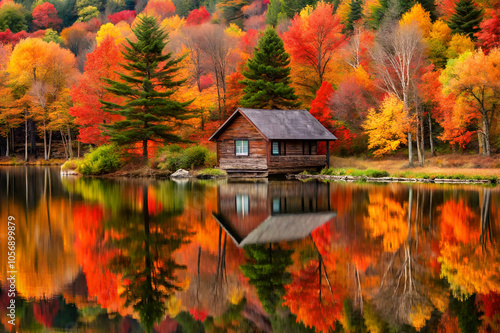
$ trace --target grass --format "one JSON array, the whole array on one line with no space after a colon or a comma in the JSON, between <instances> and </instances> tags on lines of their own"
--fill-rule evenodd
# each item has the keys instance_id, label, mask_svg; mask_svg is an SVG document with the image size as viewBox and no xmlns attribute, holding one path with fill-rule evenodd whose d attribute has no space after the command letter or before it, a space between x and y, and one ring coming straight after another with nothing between
<instances>
[{"instance_id":1,"label":"grass","mask_svg":"<svg viewBox=\"0 0 500 333\"><path fill-rule=\"evenodd\" d=\"M64 171L76 171L80 165L82 163L83 159L69 159L71 160L67 160L61 167L61 170Z\"/></svg>"},{"instance_id":2,"label":"grass","mask_svg":"<svg viewBox=\"0 0 500 333\"><path fill-rule=\"evenodd\" d=\"M196 175L198 177L207 177L211 176L220 177L227 176L227 172L223 170L215 168L206 168L197 172Z\"/></svg>"},{"instance_id":3,"label":"grass","mask_svg":"<svg viewBox=\"0 0 500 333\"><path fill-rule=\"evenodd\" d=\"M352 169L338 168L330 168L326 169L323 169L321 172L322 175L346 176L362 177L363 176L377 178L384 177L388 177L389 173L386 171L377 170L373 169L362 170L351 168Z\"/></svg>"}]
</instances>

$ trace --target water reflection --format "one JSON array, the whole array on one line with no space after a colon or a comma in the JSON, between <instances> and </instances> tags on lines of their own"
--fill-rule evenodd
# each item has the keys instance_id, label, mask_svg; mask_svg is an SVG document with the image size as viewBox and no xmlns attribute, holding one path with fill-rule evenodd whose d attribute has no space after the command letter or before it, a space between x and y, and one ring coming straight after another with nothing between
<instances>
[{"instance_id":1,"label":"water reflection","mask_svg":"<svg viewBox=\"0 0 500 333\"><path fill-rule=\"evenodd\" d=\"M280 181L258 182L186 182L61 178L56 168L0 168L0 220L14 214L18 222L17 249L18 266L17 332L75 330L93 332L208 332L229 331L270 332L354 331L359 332L412 331L445 332L492 332L500 330L500 250L498 242L500 190L490 187L412 184L379 185ZM7 259L3 254L0 258L0 331L11 329L4 311L9 301L6 290ZM0 241L5 254L6 230L0 229Z\"/></svg>"}]
</instances>

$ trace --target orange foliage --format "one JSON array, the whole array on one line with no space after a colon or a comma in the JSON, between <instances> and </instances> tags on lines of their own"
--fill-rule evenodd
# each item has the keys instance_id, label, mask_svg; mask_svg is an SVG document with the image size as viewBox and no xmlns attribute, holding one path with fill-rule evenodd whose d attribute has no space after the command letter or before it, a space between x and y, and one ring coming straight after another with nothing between
<instances>
[{"instance_id":1,"label":"orange foliage","mask_svg":"<svg viewBox=\"0 0 500 333\"><path fill-rule=\"evenodd\" d=\"M448 200L440 207L441 215L441 231L442 239L449 242L456 242L467 243L479 240L480 233L477 227L478 216L462 199L458 202L452 200Z\"/></svg>"},{"instance_id":2,"label":"orange foliage","mask_svg":"<svg viewBox=\"0 0 500 333\"><path fill-rule=\"evenodd\" d=\"M146 6L143 11L146 15L159 17L161 21L162 20L170 16L174 15L175 11L175 7L174 3L170 0L149 0Z\"/></svg>"}]
</instances>

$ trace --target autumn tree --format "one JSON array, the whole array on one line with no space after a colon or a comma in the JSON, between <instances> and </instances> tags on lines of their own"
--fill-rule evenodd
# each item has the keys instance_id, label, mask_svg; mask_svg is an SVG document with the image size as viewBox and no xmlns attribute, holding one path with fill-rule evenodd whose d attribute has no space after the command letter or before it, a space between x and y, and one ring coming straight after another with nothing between
<instances>
[{"instance_id":1,"label":"autumn tree","mask_svg":"<svg viewBox=\"0 0 500 333\"><path fill-rule=\"evenodd\" d=\"M405 127L408 122L408 118L403 103L394 95L389 95L382 103L380 112L376 112L375 109L371 109L368 114L364 127L369 137L368 143L369 143L368 149L377 148L374 153L375 156L381 156L397 149L402 144L406 144L407 142L404 133L407 131Z\"/></svg>"},{"instance_id":2,"label":"autumn tree","mask_svg":"<svg viewBox=\"0 0 500 333\"><path fill-rule=\"evenodd\" d=\"M283 36L286 50L291 54L292 59L312 69L315 74L310 87L315 91L325 79L325 75L333 58L335 53L345 41L345 36L341 33L343 26L340 22L340 17L334 13L332 4L321 1L317 3L316 8L309 14L305 13L302 15L296 14L289 29Z\"/></svg>"},{"instance_id":3,"label":"autumn tree","mask_svg":"<svg viewBox=\"0 0 500 333\"><path fill-rule=\"evenodd\" d=\"M310 112L320 123L328 129L332 128L332 116L331 111L329 107L331 99L334 93L333 89L330 83L324 81L317 92L316 97L311 103L311 107Z\"/></svg>"},{"instance_id":4,"label":"autumn tree","mask_svg":"<svg viewBox=\"0 0 500 333\"><path fill-rule=\"evenodd\" d=\"M479 31L479 25L482 19L482 10L475 5L474 0L458 0L455 4L455 11L448 22L449 27L453 30L453 33L458 34L464 34L468 36L474 40L475 38L474 34Z\"/></svg>"},{"instance_id":5,"label":"autumn tree","mask_svg":"<svg viewBox=\"0 0 500 333\"><path fill-rule=\"evenodd\" d=\"M11 83L31 98L31 110L36 121L42 125L41 130L44 140L44 159L49 160L51 153L52 130L50 128L49 106L59 98L62 91L70 85L75 75L75 59L69 50L63 49L57 44L52 42L48 43L36 38L30 38L21 41L13 50L8 69L11 76Z\"/></svg>"},{"instance_id":6,"label":"autumn tree","mask_svg":"<svg viewBox=\"0 0 500 333\"><path fill-rule=\"evenodd\" d=\"M187 25L190 26L198 25L202 24L206 22L210 19L210 13L206 10L205 6L202 6L198 9L196 9L192 10L186 19Z\"/></svg>"},{"instance_id":7,"label":"autumn tree","mask_svg":"<svg viewBox=\"0 0 500 333\"><path fill-rule=\"evenodd\" d=\"M348 15L348 19L344 29L345 31L350 33L354 31L354 27L356 22L362 18L362 0L352 0L349 6L350 6L350 10Z\"/></svg>"},{"instance_id":8,"label":"autumn tree","mask_svg":"<svg viewBox=\"0 0 500 333\"><path fill-rule=\"evenodd\" d=\"M120 65L126 72L120 74L120 81L104 79L110 86L105 89L116 96L125 98L125 103L119 104L102 100L105 111L115 115L121 115L124 119L105 125L112 141L122 145L129 145L135 143L142 143L142 156L145 161L148 157L148 143L161 139L165 142L180 142L181 138L173 133L174 125L170 122L188 119L192 117L185 108L192 102L178 102L173 100L174 89L182 84L185 80L175 81L175 74L180 68L176 66L183 58L173 58L171 53L163 54L163 50L166 44L166 33L162 31L154 17L148 16L139 17L139 23L133 30L138 42L133 42L127 39L128 44L124 52L125 63Z\"/></svg>"},{"instance_id":9,"label":"autumn tree","mask_svg":"<svg viewBox=\"0 0 500 333\"><path fill-rule=\"evenodd\" d=\"M145 15L159 17L160 21L170 16L174 15L175 11L175 7L174 3L170 0L149 0L147 4L143 11Z\"/></svg>"},{"instance_id":10,"label":"autumn tree","mask_svg":"<svg viewBox=\"0 0 500 333\"><path fill-rule=\"evenodd\" d=\"M491 10L491 18L485 20L480 23L480 30L475 34L478 40L484 53L487 54L489 53L491 49L500 47L500 22L499 15L496 10Z\"/></svg>"},{"instance_id":11,"label":"autumn tree","mask_svg":"<svg viewBox=\"0 0 500 333\"><path fill-rule=\"evenodd\" d=\"M80 126L78 140L83 143L87 143L99 145L106 143L110 138L103 134L102 124L110 124L121 117L103 111L100 100L115 101L119 101L111 93L105 90L106 84L102 78L106 78L117 80L120 68L118 64L124 61L123 57L120 51L120 47L116 45L112 37L107 36L102 42L93 52L88 54L83 76L71 91L71 96L73 104L70 110L70 114L75 117L75 123Z\"/></svg>"},{"instance_id":12,"label":"autumn tree","mask_svg":"<svg viewBox=\"0 0 500 333\"><path fill-rule=\"evenodd\" d=\"M450 62L441 75L440 79L443 83L444 88L446 93L452 93L458 96L462 96L468 99L481 116L481 145L483 148L482 154L487 156L491 156L491 130L492 122L498 111L497 107L500 90L500 81L496 78L500 77L500 50L494 49L486 56L481 49L473 53L469 52L464 53L455 61Z\"/></svg>"},{"instance_id":13,"label":"autumn tree","mask_svg":"<svg viewBox=\"0 0 500 333\"><path fill-rule=\"evenodd\" d=\"M402 102L404 114L408 117L410 116L410 103L412 96L412 91L416 86L419 70L422 66L424 54L424 47L422 43L422 35L420 30L415 23L410 24L400 24L391 31L379 31L379 40L376 44L372 54L375 64L376 72L382 83L381 88L396 97ZM409 165L413 166L413 157L411 140L412 140L411 126L407 127ZM423 154L419 154L419 158L423 158ZM423 160L418 161L422 164Z\"/></svg>"},{"instance_id":14,"label":"autumn tree","mask_svg":"<svg viewBox=\"0 0 500 333\"><path fill-rule=\"evenodd\" d=\"M57 11L53 4L47 2L43 2L45 3L39 5L35 7L32 14L33 16L33 24L36 29L48 29L46 28L58 29L62 23L62 21L57 15Z\"/></svg>"},{"instance_id":15,"label":"autumn tree","mask_svg":"<svg viewBox=\"0 0 500 333\"><path fill-rule=\"evenodd\" d=\"M119 22L124 21L131 25L134 20L136 16L136 11L134 10L125 10L118 12L111 15L108 15L108 19L111 23L116 24Z\"/></svg>"},{"instance_id":16,"label":"autumn tree","mask_svg":"<svg viewBox=\"0 0 500 333\"><path fill-rule=\"evenodd\" d=\"M247 63L248 70L243 71L245 79L240 82L245 86L244 90L244 94L240 102L241 106L250 108L267 109L292 109L297 107L301 104L296 101L298 97L294 93L294 88L289 86L291 82L289 65L290 61L289 55L285 51L283 42L274 29L268 28L265 32L253 54L253 58L249 59Z\"/></svg>"},{"instance_id":17,"label":"autumn tree","mask_svg":"<svg viewBox=\"0 0 500 333\"><path fill-rule=\"evenodd\" d=\"M0 31L4 31L8 29L14 33L16 33L23 30L27 30L28 27L27 22L25 15L25 10L21 4L16 3L12 1L10 1L3 4L0 8Z\"/></svg>"}]
</instances>

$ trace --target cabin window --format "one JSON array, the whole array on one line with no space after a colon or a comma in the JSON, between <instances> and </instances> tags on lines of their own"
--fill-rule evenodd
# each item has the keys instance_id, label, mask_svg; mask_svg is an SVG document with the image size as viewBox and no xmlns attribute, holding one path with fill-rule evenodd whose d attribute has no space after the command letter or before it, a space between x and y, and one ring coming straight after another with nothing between
<instances>
[{"instance_id":1,"label":"cabin window","mask_svg":"<svg viewBox=\"0 0 500 333\"><path fill-rule=\"evenodd\" d=\"M235 140L235 147L236 155L239 156L248 156L249 154L249 144L248 140Z\"/></svg>"},{"instance_id":2,"label":"cabin window","mask_svg":"<svg viewBox=\"0 0 500 333\"><path fill-rule=\"evenodd\" d=\"M249 211L249 196L247 195L236 195L236 210L238 215L248 215Z\"/></svg>"},{"instance_id":3,"label":"cabin window","mask_svg":"<svg viewBox=\"0 0 500 333\"><path fill-rule=\"evenodd\" d=\"M281 205L280 198L273 198L272 201L272 212L275 213L280 213L281 207L280 207Z\"/></svg>"},{"instance_id":4,"label":"cabin window","mask_svg":"<svg viewBox=\"0 0 500 333\"><path fill-rule=\"evenodd\" d=\"M272 144L272 155L280 155L280 142L276 141L273 141Z\"/></svg>"}]
</instances>

